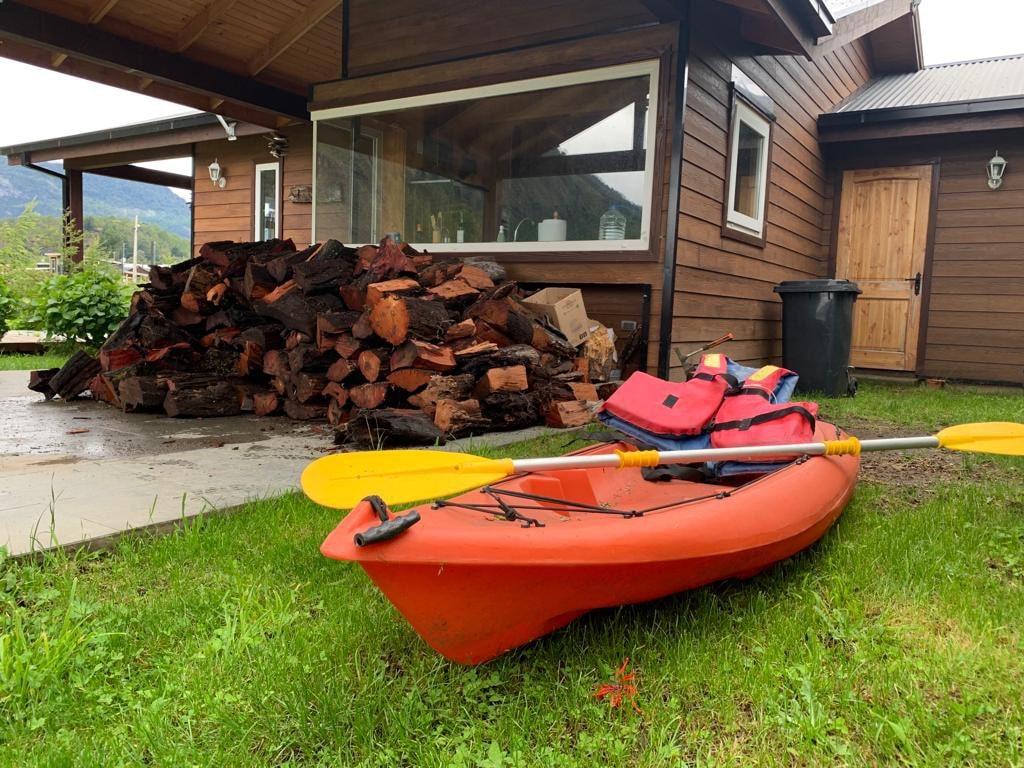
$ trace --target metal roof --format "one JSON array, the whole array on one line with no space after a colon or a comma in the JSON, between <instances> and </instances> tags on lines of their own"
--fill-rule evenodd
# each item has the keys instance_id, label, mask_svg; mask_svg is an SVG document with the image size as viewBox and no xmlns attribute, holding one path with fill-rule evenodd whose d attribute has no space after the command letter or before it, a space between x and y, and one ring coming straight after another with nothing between
<instances>
[{"instance_id":1,"label":"metal roof","mask_svg":"<svg viewBox=\"0 0 1024 768\"><path fill-rule=\"evenodd\" d=\"M916 72L885 76L873 80L860 89L844 102L836 106L830 114L860 113L881 110L907 110L944 105L975 105L979 102L1012 100L1024 97L1024 54L1011 56L930 66ZM984 109L962 109L958 111L989 111Z\"/></svg>"},{"instance_id":2,"label":"metal roof","mask_svg":"<svg viewBox=\"0 0 1024 768\"><path fill-rule=\"evenodd\" d=\"M103 130L46 139L0 148L0 157L18 155L28 152L52 149L62 149L124 138L157 134L197 127L203 127L216 124L218 120L215 114L204 112L199 112L133 124L125 125Z\"/></svg>"}]
</instances>

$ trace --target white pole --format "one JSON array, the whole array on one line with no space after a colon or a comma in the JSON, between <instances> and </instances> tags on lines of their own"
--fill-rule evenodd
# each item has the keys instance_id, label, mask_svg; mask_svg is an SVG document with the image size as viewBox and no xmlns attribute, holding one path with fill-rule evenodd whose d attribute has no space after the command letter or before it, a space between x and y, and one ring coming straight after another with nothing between
<instances>
[{"instance_id":1,"label":"white pole","mask_svg":"<svg viewBox=\"0 0 1024 768\"><path fill-rule=\"evenodd\" d=\"M133 259L132 280L133 284L138 283L138 233L139 228L138 219L138 215L136 215L134 221L133 252Z\"/></svg>"},{"instance_id":2,"label":"white pole","mask_svg":"<svg viewBox=\"0 0 1024 768\"><path fill-rule=\"evenodd\" d=\"M828 444L819 442L781 445L657 452L657 464L667 464L800 455L824 455ZM513 460L514 471L519 472L580 468L619 467L620 457L613 453L607 454ZM941 446L937 436L922 437L863 440L859 443L861 452L907 449L934 448Z\"/></svg>"}]
</instances>

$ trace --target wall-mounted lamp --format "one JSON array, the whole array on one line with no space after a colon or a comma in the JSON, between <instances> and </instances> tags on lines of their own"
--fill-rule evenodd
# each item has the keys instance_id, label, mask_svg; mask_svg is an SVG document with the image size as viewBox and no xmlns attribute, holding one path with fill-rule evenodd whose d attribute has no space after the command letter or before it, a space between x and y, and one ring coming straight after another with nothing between
<instances>
[{"instance_id":1,"label":"wall-mounted lamp","mask_svg":"<svg viewBox=\"0 0 1024 768\"><path fill-rule=\"evenodd\" d=\"M216 158L208 167L208 169L211 181L216 187L223 189L226 185L226 176Z\"/></svg>"},{"instance_id":2,"label":"wall-mounted lamp","mask_svg":"<svg viewBox=\"0 0 1024 768\"><path fill-rule=\"evenodd\" d=\"M1000 156L997 149L996 154L992 157L987 166L988 185L990 189L995 190L1001 186L1003 176L1007 163L1004 158Z\"/></svg>"}]
</instances>

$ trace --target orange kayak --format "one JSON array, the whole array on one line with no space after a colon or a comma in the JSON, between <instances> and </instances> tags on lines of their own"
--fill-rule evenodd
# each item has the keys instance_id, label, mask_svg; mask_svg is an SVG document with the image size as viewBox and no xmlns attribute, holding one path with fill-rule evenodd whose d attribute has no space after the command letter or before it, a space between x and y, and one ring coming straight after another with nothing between
<instances>
[{"instance_id":1,"label":"orange kayak","mask_svg":"<svg viewBox=\"0 0 1024 768\"><path fill-rule=\"evenodd\" d=\"M443 656L463 664L479 664L562 627L589 610L651 600L728 578L746 579L804 549L822 537L838 517L853 493L860 463L857 456L819 456L801 459L741 486L679 480L652 482L644 480L639 469L583 469L544 471L516 475L445 501L416 507L421 520L393 539L359 547L353 537L380 523L379 515L366 500L355 507L325 540L320 552L333 559L358 562L422 638ZM631 449L623 444L601 444L576 453L587 454ZM835 439L838 429L819 421L815 440Z\"/></svg>"}]
</instances>

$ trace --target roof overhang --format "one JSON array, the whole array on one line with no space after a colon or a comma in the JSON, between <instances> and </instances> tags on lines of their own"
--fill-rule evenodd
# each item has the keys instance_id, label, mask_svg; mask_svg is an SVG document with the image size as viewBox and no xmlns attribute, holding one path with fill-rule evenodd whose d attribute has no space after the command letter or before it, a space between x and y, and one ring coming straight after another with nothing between
<instances>
[{"instance_id":1,"label":"roof overhang","mask_svg":"<svg viewBox=\"0 0 1024 768\"><path fill-rule=\"evenodd\" d=\"M963 133L1024 127L1024 96L1020 96L902 107L822 114L818 119L819 138L822 143L834 143L950 133Z\"/></svg>"},{"instance_id":2,"label":"roof overhang","mask_svg":"<svg viewBox=\"0 0 1024 768\"><path fill-rule=\"evenodd\" d=\"M0 155L7 156L8 164L15 165L61 160L68 166L84 170L139 162L177 157L190 154L189 146L195 142L226 139L226 134L215 114L199 113L103 130L25 143L0 149ZM236 137L268 132L266 128L249 123L238 123L235 127Z\"/></svg>"}]
</instances>

